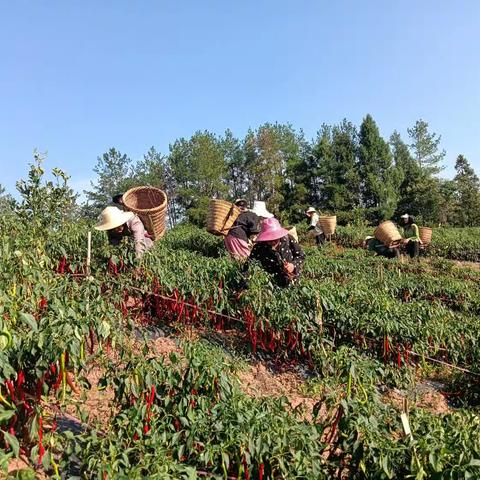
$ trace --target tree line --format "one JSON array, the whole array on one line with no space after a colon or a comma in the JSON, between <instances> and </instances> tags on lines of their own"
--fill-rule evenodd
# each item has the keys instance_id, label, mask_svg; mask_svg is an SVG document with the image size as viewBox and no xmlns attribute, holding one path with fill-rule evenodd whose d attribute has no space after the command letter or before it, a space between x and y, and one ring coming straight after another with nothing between
<instances>
[{"instance_id":1,"label":"tree line","mask_svg":"<svg viewBox=\"0 0 480 480\"><path fill-rule=\"evenodd\" d=\"M81 215L93 217L111 201L112 196L136 185L152 185L166 191L169 200L168 213L171 226L185 219L200 225L204 224L210 198L265 200L269 209L283 221L290 223L304 219L304 212L308 206L314 206L324 213L336 214L339 223L366 222L374 224L408 212L426 224L446 224L456 226L480 226L480 181L464 155L458 155L455 165L456 176L451 180L440 177L446 152L440 148L441 136L429 131L428 122L420 120L407 130L408 138L404 140L396 130L388 140L381 137L377 124L371 115L366 115L359 128L347 119L335 125L322 125L315 138L309 141L302 130L295 130L291 124L264 124L248 131L244 138L237 138L229 129L222 135L200 130L189 138L181 138L170 144L168 153L162 154L153 147L137 162L113 147L98 158L94 169L96 179L85 193L87 200L81 211Z\"/></svg>"}]
</instances>

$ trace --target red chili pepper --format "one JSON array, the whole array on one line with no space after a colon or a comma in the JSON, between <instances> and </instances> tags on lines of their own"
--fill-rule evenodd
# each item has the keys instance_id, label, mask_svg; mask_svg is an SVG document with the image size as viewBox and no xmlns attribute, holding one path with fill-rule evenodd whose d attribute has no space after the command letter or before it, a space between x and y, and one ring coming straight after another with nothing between
<instances>
[{"instance_id":1,"label":"red chili pepper","mask_svg":"<svg viewBox=\"0 0 480 480\"><path fill-rule=\"evenodd\" d=\"M15 389L11 380L6 380L5 383L10 394L11 399L14 403L16 398L15 393Z\"/></svg>"},{"instance_id":2,"label":"red chili pepper","mask_svg":"<svg viewBox=\"0 0 480 480\"><path fill-rule=\"evenodd\" d=\"M143 429L143 433L146 434L150 431L150 427L148 423L144 425Z\"/></svg>"},{"instance_id":3,"label":"red chili pepper","mask_svg":"<svg viewBox=\"0 0 480 480\"><path fill-rule=\"evenodd\" d=\"M43 296L42 296L39 303L39 309L42 310L46 308L48 304L48 303L47 299Z\"/></svg>"},{"instance_id":4,"label":"red chili pepper","mask_svg":"<svg viewBox=\"0 0 480 480\"><path fill-rule=\"evenodd\" d=\"M259 468L259 480L263 480L264 470L264 464L262 463L260 463Z\"/></svg>"},{"instance_id":5,"label":"red chili pepper","mask_svg":"<svg viewBox=\"0 0 480 480\"><path fill-rule=\"evenodd\" d=\"M245 476L245 480L250 480L250 476L248 466L245 455L243 455L242 459L242 463L244 468Z\"/></svg>"},{"instance_id":6,"label":"red chili pepper","mask_svg":"<svg viewBox=\"0 0 480 480\"><path fill-rule=\"evenodd\" d=\"M65 256L62 256L60 259L59 263L57 267L57 273L62 274L63 274L65 270L66 258Z\"/></svg>"},{"instance_id":7,"label":"red chili pepper","mask_svg":"<svg viewBox=\"0 0 480 480\"><path fill-rule=\"evenodd\" d=\"M401 358L400 347L397 343L397 360L398 368L401 368Z\"/></svg>"},{"instance_id":8,"label":"red chili pepper","mask_svg":"<svg viewBox=\"0 0 480 480\"><path fill-rule=\"evenodd\" d=\"M137 433L135 433L133 437L133 440L136 441L140 438L139 437Z\"/></svg>"},{"instance_id":9,"label":"red chili pepper","mask_svg":"<svg viewBox=\"0 0 480 480\"><path fill-rule=\"evenodd\" d=\"M43 420L42 416L40 416L38 422L39 426L38 427L38 436L39 456L38 463L41 463L45 452L42 441L43 439Z\"/></svg>"},{"instance_id":10,"label":"red chili pepper","mask_svg":"<svg viewBox=\"0 0 480 480\"><path fill-rule=\"evenodd\" d=\"M177 417L174 421L174 426L177 432L180 430L181 426L181 424L178 418Z\"/></svg>"}]
</instances>

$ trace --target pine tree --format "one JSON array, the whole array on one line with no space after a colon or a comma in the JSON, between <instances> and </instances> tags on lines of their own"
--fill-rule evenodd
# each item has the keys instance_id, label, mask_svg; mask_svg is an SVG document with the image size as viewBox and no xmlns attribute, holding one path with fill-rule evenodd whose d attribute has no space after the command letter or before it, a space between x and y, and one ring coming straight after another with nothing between
<instances>
[{"instance_id":1,"label":"pine tree","mask_svg":"<svg viewBox=\"0 0 480 480\"><path fill-rule=\"evenodd\" d=\"M135 185L134 173L132 170L132 160L125 154L123 154L114 148L110 148L107 153L106 151L101 157L97 157L97 162L93 170L97 175L97 183L91 182L92 190L83 192L86 194L88 202L92 202L91 208L92 214L97 214L106 206L110 204L114 195L124 192Z\"/></svg>"},{"instance_id":2,"label":"pine tree","mask_svg":"<svg viewBox=\"0 0 480 480\"><path fill-rule=\"evenodd\" d=\"M367 115L363 121L359 131L358 163L359 173L361 181L360 185L362 205L373 212L371 219L376 222L391 217L396 209L398 198L399 177L392 163L392 156L388 145L380 135L378 128L371 115Z\"/></svg>"},{"instance_id":3,"label":"pine tree","mask_svg":"<svg viewBox=\"0 0 480 480\"><path fill-rule=\"evenodd\" d=\"M412 128L407 129L408 134L410 137L412 142L410 145L411 150L415 159L424 172L429 176L438 174L443 168L441 164L445 156L445 150L438 151L441 140L441 136L439 136L435 133L430 133L428 130L428 123L420 119L415 124Z\"/></svg>"}]
</instances>

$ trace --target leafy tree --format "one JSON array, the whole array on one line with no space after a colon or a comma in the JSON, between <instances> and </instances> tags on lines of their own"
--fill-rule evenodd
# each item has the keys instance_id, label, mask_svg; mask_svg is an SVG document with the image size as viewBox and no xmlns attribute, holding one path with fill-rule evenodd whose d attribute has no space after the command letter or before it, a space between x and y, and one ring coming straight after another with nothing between
<instances>
[{"instance_id":1,"label":"leafy tree","mask_svg":"<svg viewBox=\"0 0 480 480\"><path fill-rule=\"evenodd\" d=\"M384 140L380 135L378 128L371 115L367 115L363 121L359 131L358 163L359 173L361 181L360 186L362 203L364 207L373 211L374 215L372 220L379 221L391 217L395 210L398 200L398 190L400 178L395 169L392 163L392 158L388 144Z\"/></svg>"},{"instance_id":2,"label":"leafy tree","mask_svg":"<svg viewBox=\"0 0 480 480\"><path fill-rule=\"evenodd\" d=\"M112 196L116 194L124 192L135 185L134 173L132 169L132 160L125 154L123 154L114 148L110 148L107 153L106 151L101 157L97 157L97 162L93 170L97 176L97 183L91 182L92 190L83 192L87 195L87 201L91 203L91 207L92 215L96 215L107 205L111 203Z\"/></svg>"},{"instance_id":3,"label":"leafy tree","mask_svg":"<svg viewBox=\"0 0 480 480\"><path fill-rule=\"evenodd\" d=\"M226 169L224 154L220 142L215 135L206 131L202 132L198 131L188 140L182 138L170 146L170 154L168 158L168 165L174 180L172 186L176 193L176 200L181 208L187 215L190 221L200 225L205 223L209 199L226 195L228 188L224 180Z\"/></svg>"},{"instance_id":4,"label":"leafy tree","mask_svg":"<svg viewBox=\"0 0 480 480\"><path fill-rule=\"evenodd\" d=\"M38 236L46 236L50 230L57 230L69 221L77 217L78 211L76 203L76 196L73 191L68 185L69 176L57 168L52 169L53 180L45 181L43 177L45 172L42 166L44 156L35 150L34 161L30 166L27 180L20 180L16 183L16 187L21 197L21 201L16 206L16 211L20 219L36 229Z\"/></svg>"},{"instance_id":5,"label":"leafy tree","mask_svg":"<svg viewBox=\"0 0 480 480\"><path fill-rule=\"evenodd\" d=\"M15 201L13 197L9 194L5 193L5 189L0 183L0 214L6 214L11 213L14 211L15 205Z\"/></svg>"},{"instance_id":6,"label":"leafy tree","mask_svg":"<svg viewBox=\"0 0 480 480\"><path fill-rule=\"evenodd\" d=\"M456 203L455 216L453 220L454 224L461 226L472 226L480 224L480 180L467 160L463 155L459 155L456 160L455 167L456 173L454 180L456 195Z\"/></svg>"}]
</instances>

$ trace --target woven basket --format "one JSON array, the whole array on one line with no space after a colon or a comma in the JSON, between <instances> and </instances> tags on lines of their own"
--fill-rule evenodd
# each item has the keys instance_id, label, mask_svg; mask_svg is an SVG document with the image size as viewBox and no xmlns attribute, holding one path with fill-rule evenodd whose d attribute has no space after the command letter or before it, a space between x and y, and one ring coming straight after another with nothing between
<instances>
[{"instance_id":1,"label":"woven basket","mask_svg":"<svg viewBox=\"0 0 480 480\"><path fill-rule=\"evenodd\" d=\"M154 241L163 237L166 231L167 195L161 190L155 187L141 186L129 190L122 196L125 207L139 216L148 232L152 237Z\"/></svg>"},{"instance_id":2,"label":"woven basket","mask_svg":"<svg viewBox=\"0 0 480 480\"><path fill-rule=\"evenodd\" d=\"M296 227L295 226L293 227L285 227L288 231L289 235L293 237L297 242L298 244L298 235Z\"/></svg>"},{"instance_id":3,"label":"woven basket","mask_svg":"<svg viewBox=\"0 0 480 480\"><path fill-rule=\"evenodd\" d=\"M390 221L384 221L376 228L374 232L374 236L383 244L387 246L398 242L403 238L394 223Z\"/></svg>"},{"instance_id":4,"label":"woven basket","mask_svg":"<svg viewBox=\"0 0 480 480\"><path fill-rule=\"evenodd\" d=\"M318 223L322 229L324 234L327 235L333 235L335 232L336 228L337 220L336 216L320 216Z\"/></svg>"},{"instance_id":5,"label":"woven basket","mask_svg":"<svg viewBox=\"0 0 480 480\"><path fill-rule=\"evenodd\" d=\"M215 235L227 235L230 229L240 213L240 209L236 206L228 201L215 199L211 199L210 201L206 224L206 231Z\"/></svg>"},{"instance_id":6,"label":"woven basket","mask_svg":"<svg viewBox=\"0 0 480 480\"><path fill-rule=\"evenodd\" d=\"M419 234L422 244L426 246L430 244L431 243L432 235L432 229L428 227L419 227Z\"/></svg>"}]
</instances>

